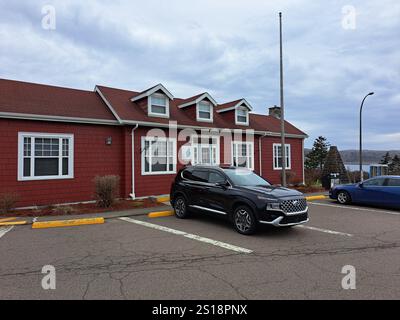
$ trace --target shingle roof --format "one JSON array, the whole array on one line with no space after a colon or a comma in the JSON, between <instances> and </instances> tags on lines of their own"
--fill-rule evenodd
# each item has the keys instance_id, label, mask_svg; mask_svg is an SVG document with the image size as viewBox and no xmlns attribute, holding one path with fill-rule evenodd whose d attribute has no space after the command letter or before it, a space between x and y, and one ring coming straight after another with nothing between
<instances>
[{"instance_id":1,"label":"shingle roof","mask_svg":"<svg viewBox=\"0 0 400 320\"><path fill-rule=\"evenodd\" d=\"M0 79L0 114L9 113L80 118L117 121L115 117L97 92L51 86L10 80ZM240 126L228 121L214 110L214 123L199 122L177 107L190 100L195 100L203 94L186 99L174 98L170 103L170 118L149 117L146 112L130 99L141 93L137 92L101 86L97 87L122 121L159 123L167 124L172 120L183 126L226 128L233 129L253 129L257 131L266 131L280 133L280 120L270 116L257 114L249 113L249 126ZM305 133L295 127L286 121L286 134L305 135ZM239 100L227 103L234 105ZM226 104L217 106L227 108Z\"/></svg>"},{"instance_id":2,"label":"shingle roof","mask_svg":"<svg viewBox=\"0 0 400 320\"><path fill-rule=\"evenodd\" d=\"M137 121L154 122L166 124L171 120L176 121L181 125L204 127L210 127L236 129L253 129L257 131L267 131L280 133L280 120L271 116L249 113L249 126L234 125L235 123L228 122L221 116L215 112L214 115L213 123L199 122L194 119L178 108L177 106L187 102L187 99L176 98L170 102L170 118L168 119L155 117L149 117L145 111L134 103L130 101L130 97L135 96L137 92L101 86L98 87L108 101L113 107L122 120L131 121ZM291 134L304 135L306 134L285 120L285 132ZM194 96L198 98L202 94ZM197 99L193 97L189 99ZM240 101L239 99L236 103Z\"/></svg>"},{"instance_id":3,"label":"shingle roof","mask_svg":"<svg viewBox=\"0 0 400 320\"><path fill-rule=\"evenodd\" d=\"M180 103L179 104L179 105L186 104L186 103L193 102L193 104L196 100L198 98L204 94L205 94L205 92L185 99L181 99Z\"/></svg>"},{"instance_id":4,"label":"shingle roof","mask_svg":"<svg viewBox=\"0 0 400 320\"><path fill-rule=\"evenodd\" d=\"M239 100L236 100L222 104L218 104L216 108L214 109L219 110L230 108L234 106L239 103L239 102L243 100L241 99L237 99Z\"/></svg>"},{"instance_id":5,"label":"shingle roof","mask_svg":"<svg viewBox=\"0 0 400 320\"><path fill-rule=\"evenodd\" d=\"M0 112L29 114L66 117L71 117L86 118L104 120L116 120L108 108L97 93L89 91L38 84L9 80L0 79Z\"/></svg>"}]
</instances>

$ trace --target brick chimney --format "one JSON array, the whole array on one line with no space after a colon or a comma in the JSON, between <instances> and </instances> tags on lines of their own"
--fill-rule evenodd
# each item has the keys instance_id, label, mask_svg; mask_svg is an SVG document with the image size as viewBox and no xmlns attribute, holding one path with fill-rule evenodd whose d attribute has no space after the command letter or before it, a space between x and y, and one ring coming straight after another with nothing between
<instances>
[{"instance_id":1,"label":"brick chimney","mask_svg":"<svg viewBox=\"0 0 400 320\"><path fill-rule=\"evenodd\" d=\"M269 108L269 115L274 117L278 119L282 118L281 117L281 108L275 105L274 106Z\"/></svg>"}]
</instances>

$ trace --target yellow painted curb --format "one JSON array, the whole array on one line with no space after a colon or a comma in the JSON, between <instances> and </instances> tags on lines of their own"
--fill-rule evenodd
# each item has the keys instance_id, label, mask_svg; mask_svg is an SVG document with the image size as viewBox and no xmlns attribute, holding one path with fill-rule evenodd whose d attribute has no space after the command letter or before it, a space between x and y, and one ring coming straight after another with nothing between
<instances>
[{"instance_id":1,"label":"yellow painted curb","mask_svg":"<svg viewBox=\"0 0 400 320\"><path fill-rule=\"evenodd\" d=\"M0 223L1 223L17 219L16 217L9 217L11 218L6 218L0 219Z\"/></svg>"},{"instance_id":2,"label":"yellow painted curb","mask_svg":"<svg viewBox=\"0 0 400 320\"><path fill-rule=\"evenodd\" d=\"M164 197L159 197L157 198L157 202L161 203L164 202L170 201L170 197L168 196L162 196Z\"/></svg>"},{"instance_id":3,"label":"yellow painted curb","mask_svg":"<svg viewBox=\"0 0 400 320\"><path fill-rule=\"evenodd\" d=\"M174 215L174 211L161 211L159 212L152 212L148 214L148 217L152 218L161 217L171 216Z\"/></svg>"},{"instance_id":4,"label":"yellow painted curb","mask_svg":"<svg viewBox=\"0 0 400 320\"><path fill-rule=\"evenodd\" d=\"M306 200L309 201L316 200L320 200L328 198L328 196L322 195L318 195L316 196L312 196L306 197Z\"/></svg>"},{"instance_id":5,"label":"yellow painted curb","mask_svg":"<svg viewBox=\"0 0 400 320\"><path fill-rule=\"evenodd\" d=\"M6 226L19 225L23 225L27 223L27 221L15 221L13 222L4 222L0 223L0 226Z\"/></svg>"},{"instance_id":6,"label":"yellow painted curb","mask_svg":"<svg viewBox=\"0 0 400 320\"><path fill-rule=\"evenodd\" d=\"M99 224L103 224L104 222L104 218L102 217L100 218L91 218L83 219L69 220L47 221L39 222L35 222L32 224L32 228L35 229L47 228L62 227L77 226L84 225Z\"/></svg>"}]
</instances>

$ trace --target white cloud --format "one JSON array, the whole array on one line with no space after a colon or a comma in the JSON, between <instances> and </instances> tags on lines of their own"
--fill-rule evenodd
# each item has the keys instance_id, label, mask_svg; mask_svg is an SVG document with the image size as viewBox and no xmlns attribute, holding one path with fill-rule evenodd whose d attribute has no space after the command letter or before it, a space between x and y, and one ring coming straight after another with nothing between
<instances>
[{"instance_id":1,"label":"white cloud","mask_svg":"<svg viewBox=\"0 0 400 320\"><path fill-rule=\"evenodd\" d=\"M0 77L90 89L97 83L139 91L161 81L177 96L186 97L204 91L210 92L220 102L246 97L258 112L266 113L266 107L279 103L278 11L283 11L284 27L285 98L288 119L308 133L311 138L324 135L341 148L357 146L358 107L363 95L373 90L377 94L368 100L364 114L366 132L373 132L365 142L366 147L392 148L395 139L382 140L378 145L374 137L395 134L398 127L400 95L398 85L400 81L400 2L394 0L372 1L351 1L357 12L356 30L344 30L341 25L342 8L349 1L321 2L301 0L275 2L259 0L147 1L39 1L11 1L0 0L2 11L0 26ZM50 3L56 7L57 28L54 32L41 29L41 6Z\"/></svg>"}]
</instances>

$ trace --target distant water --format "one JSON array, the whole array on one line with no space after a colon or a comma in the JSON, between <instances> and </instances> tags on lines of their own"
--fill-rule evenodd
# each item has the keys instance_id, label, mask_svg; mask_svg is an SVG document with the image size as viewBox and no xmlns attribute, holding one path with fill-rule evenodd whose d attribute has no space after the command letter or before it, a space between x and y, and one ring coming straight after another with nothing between
<instances>
[{"instance_id":1,"label":"distant water","mask_svg":"<svg viewBox=\"0 0 400 320\"><path fill-rule=\"evenodd\" d=\"M344 165L346 169L346 170L351 171L359 171L359 164L353 164L355 163L347 164L345 163ZM369 172L370 170L370 164L363 164L363 171L365 172Z\"/></svg>"}]
</instances>

